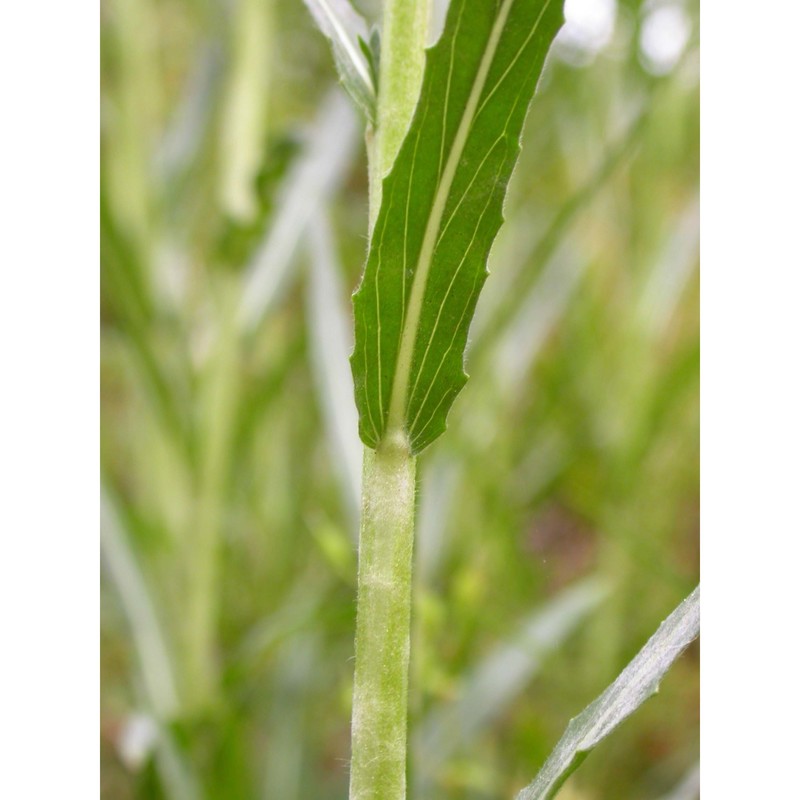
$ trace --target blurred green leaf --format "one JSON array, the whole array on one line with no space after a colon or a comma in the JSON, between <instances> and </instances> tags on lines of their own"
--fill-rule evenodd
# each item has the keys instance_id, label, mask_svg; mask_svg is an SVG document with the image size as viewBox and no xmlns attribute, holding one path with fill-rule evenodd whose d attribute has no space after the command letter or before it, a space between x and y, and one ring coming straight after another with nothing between
<instances>
[{"instance_id":1,"label":"blurred green leaf","mask_svg":"<svg viewBox=\"0 0 800 800\"><path fill-rule=\"evenodd\" d=\"M361 449L358 438L357 415L353 401L352 376L348 367L348 355L352 348L352 325L341 282L341 272L330 223L326 215L320 212L310 224L309 248L310 266L308 285L307 315L311 344L311 357L315 380L331 447L332 464L339 479L345 504L351 516L353 537L357 538L361 491Z\"/></svg>"},{"instance_id":2,"label":"blurred green leaf","mask_svg":"<svg viewBox=\"0 0 800 800\"><path fill-rule=\"evenodd\" d=\"M226 89L222 96L222 109L218 156L220 168L218 192L220 204L227 215L240 222L252 220L257 213L256 178L260 170L268 126L269 99L274 65L271 60L274 23L274 9L272 0L237 0L230 9L230 26L231 44L226 80Z\"/></svg>"},{"instance_id":3,"label":"blurred green leaf","mask_svg":"<svg viewBox=\"0 0 800 800\"><path fill-rule=\"evenodd\" d=\"M605 597L608 591L598 579L588 579L559 594L529 616L520 626L514 637L496 647L467 676L463 688L451 703L435 710L422 722L415 735L415 776L418 796L426 796L428 783L435 777L437 771L454 752L470 743L479 733L501 714L537 673L546 657L563 644L565 640Z\"/></svg>"},{"instance_id":4,"label":"blurred green leaf","mask_svg":"<svg viewBox=\"0 0 800 800\"><path fill-rule=\"evenodd\" d=\"M697 800L700 796L700 764L698 762L689 770L677 786L674 787L669 793L662 796L659 800Z\"/></svg>"},{"instance_id":5,"label":"blurred green leaf","mask_svg":"<svg viewBox=\"0 0 800 800\"><path fill-rule=\"evenodd\" d=\"M179 706L175 669L165 635L157 613L157 607L130 545L120 514L110 493L104 490L101 503L101 551L106 565L129 623L150 708L159 720L168 720L174 716Z\"/></svg>"},{"instance_id":6,"label":"blurred green leaf","mask_svg":"<svg viewBox=\"0 0 800 800\"><path fill-rule=\"evenodd\" d=\"M515 277L512 290L507 290L498 297L495 306L477 315L472 334L475 340L469 349L469 357L477 364L494 354L493 347L524 308L532 290L538 294L540 272L553 258L579 216L586 211L615 174L634 154L650 116L644 111L639 113L619 140L612 145L582 185L560 205L549 224L523 259L516 259L530 266L519 270ZM508 221L508 228L515 227L512 240L524 239L524 232L528 225L529 209L524 209Z\"/></svg>"},{"instance_id":7,"label":"blurred green leaf","mask_svg":"<svg viewBox=\"0 0 800 800\"><path fill-rule=\"evenodd\" d=\"M255 192L257 209L252 219L244 221L228 216L221 220L220 228L215 240L218 260L232 268L238 268L250 262L268 230L275 213L275 206L287 172L298 159L300 144L294 137L281 137L270 143L265 152L261 168L255 180L256 188Z\"/></svg>"},{"instance_id":8,"label":"blurred green leaf","mask_svg":"<svg viewBox=\"0 0 800 800\"><path fill-rule=\"evenodd\" d=\"M318 114L307 135L306 147L287 176L278 197L277 205L278 209L264 238L248 267L244 282L239 311L240 323L245 330L253 331L282 296L291 278L291 268L298 245L310 221L320 206L332 193L342 180L352 160L357 139L356 117L339 90L330 93L321 103Z\"/></svg>"}]
</instances>

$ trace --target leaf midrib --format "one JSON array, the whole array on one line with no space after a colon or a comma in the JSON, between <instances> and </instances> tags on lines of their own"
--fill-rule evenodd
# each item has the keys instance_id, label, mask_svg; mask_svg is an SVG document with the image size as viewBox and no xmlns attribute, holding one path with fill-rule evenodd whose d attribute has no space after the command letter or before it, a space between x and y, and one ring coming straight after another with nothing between
<instances>
[{"instance_id":1,"label":"leaf midrib","mask_svg":"<svg viewBox=\"0 0 800 800\"><path fill-rule=\"evenodd\" d=\"M398 434L406 435L404 430L408 390L415 345L418 333L423 301L443 216L454 178L463 154L496 51L514 0L504 0L493 26L484 52L463 114L438 185L426 226L413 280L408 305L402 327L395 372L392 385L386 431L387 438L392 438ZM535 31L551 1L546 1L534 26ZM466 2L461 7L456 28L459 29ZM452 59L448 79L448 97L450 83L452 79ZM442 138L446 136L446 116L442 128Z\"/></svg>"}]
</instances>

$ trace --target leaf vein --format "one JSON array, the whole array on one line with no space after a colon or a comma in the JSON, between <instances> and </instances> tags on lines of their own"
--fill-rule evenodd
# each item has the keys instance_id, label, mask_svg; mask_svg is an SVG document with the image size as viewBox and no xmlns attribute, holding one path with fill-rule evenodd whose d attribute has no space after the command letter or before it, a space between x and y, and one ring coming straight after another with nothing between
<instances>
[{"instance_id":1,"label":"leaf vein","mask_svg":"<svg viewBox=\"0 0 800 800\"><path fill-rule=\"evenodd\" d=\"M457 269L452 278L445 296L440 306L436 321L428 342L422 364L418 371L417 380L412 395L412 400L415 393L424 364L436 334L440 319L450 293L463 265L466 261L473 246L482 222L494 199L494 195L490 195L489 199L483 209L474 230L472 238ZM481 274L481 270L477 270L474 280L471 293L468 295L458 323L454 328L454 332L449 345L439 362L436 372L431 380L427 391L409 428L413 430L443 367L451 351L461 329L469 304L470 299ZM409 403L410 407L414 403Z\"/></svg>"},{"instance_id":2,"label":"leaf vein","mask_svg":"<svg viewBox=\"0 0 800 800\"><path fill-rule=\"evenodd\" d=\"M416 379L410 395L409 407L413 406L413 400L437 331L442 314L453 287L474 243L482 221L493 199L493 193L490 193L489 198L473 230L472 237L457 268L454 272L444 298L440 301L437 317L427 343L421 362L418 367ZM479 175L483 167L499 143L503 141L506 134L505 129L487 152L459 202L460 206L472 185ZM437 243L437 248L444 236L444 230ZM454 219L456 215L455 210L450 219ZM416 417L411 427L416 423Z\"/></svg>"},{"instance_id":3,"label":"leaf vein","mask_svg":"<svg viewBox=\"0 0 800 800\"><path fill-rule=\"evenodd\" d=\"M468 139L475 113L509 13L515 0L504 0L490 33L486 49L482 55L474 83L470 91L465 109L448 156L445 168L436 190L412 284L408 315L403 328L390 400L389 425L400 429L404 427L404 418L407 407L407 393L414 347L418 329L425 289L427 283L435 245L445 208L455 174Z\"/></svg>"},{"instance_id":4,"label":"leaf vein","mask_svg":"<svg viewBox=\"0 0 800 800\"><path fill-rule=\"evenodd\" d=\"M525 40L504 72L497 81L485 99L479 107L475 115L476 120L481 113L494 94L511 71L538 29L540 23L552 0L546 0L535 23Z\"/></svg>"}]
</instances>

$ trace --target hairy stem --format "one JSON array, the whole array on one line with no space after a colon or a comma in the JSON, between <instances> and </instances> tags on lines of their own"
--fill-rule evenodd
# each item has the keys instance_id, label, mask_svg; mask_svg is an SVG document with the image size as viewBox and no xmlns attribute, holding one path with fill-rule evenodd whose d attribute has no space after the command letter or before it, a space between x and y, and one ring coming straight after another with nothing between
<instances>
[{"instance_id":1,"label":"hairy stem","mask_svg":"<svg viewBox=\"0 0 800 800\"><path fill-rule=\"evenodd\" d=\"M376 130L367 132L370 179L369 214L371 231L380 206L382 180L390 171L412 119L421 87L425 61L425 51L430 15L430 0L387 0L384 5L380 59Z\"/></svg>"},{"instance_id":2,"label":"hairy stem","mask_svg":"<svg viewBox=\"0 0 800 800\"><path fill-rule=\"evenodd\" d=\"M415 487L415 460L403 436L388 437L376 451L365 447L359 556L355 678L353 704L350 800L404 800L406 791L406 749L412 553L413 548Z\"/></svg>"},{"instance_id":3,"label":"hairy stem","mask_svg":"<svg viewBox=\"0 0 800 800\"><path fill-rule=\"evenodd\" d=\"M364 449L358 580L355 681L353 701L350 800L405 800L412 552L413 552L416 462L404 432L389 432L376 450ZM429 16L430 0L386 0L384 8L376 127L366 133L369 162L369 229L371 234L380 207L382 180L391 168L413 116L422 83Z\"/></svg>"}]
</instances>

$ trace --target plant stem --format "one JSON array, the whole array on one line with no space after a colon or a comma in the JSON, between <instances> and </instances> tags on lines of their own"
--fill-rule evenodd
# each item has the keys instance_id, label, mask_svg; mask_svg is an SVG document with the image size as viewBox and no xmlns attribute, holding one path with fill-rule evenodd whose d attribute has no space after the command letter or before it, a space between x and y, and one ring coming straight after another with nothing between
<instances>
[{"instance_id":1,"label":"plant stem","mask_svg":"<svg viewBox=\"0 0 800 800\"><path fill-rule=\"evenodd\" d=\"M413 551L416 461L403 431L388 432L376 450L364 449L359 557L355 679L353 699L350 800L404 800L406 796L407 723L412 555ZM390 171L412 119L422 84L430 0L385 0L384 9L376 128L366 130L369 165L369 230L371 234L380 206L383 177Z\"/></svg>"},{"instance_id":2,"label":"plant stem","mask_svg":"<svg viewBox=\"0 0 800 800\"><path fill-rule=\"evenodd\" d=\"M404 800L406 790L406 745L412 554L413 549L416 458L411 453L404 435L388 436L376 451L365 447L359 556L355 678L353 704L350 800Z\"/></svg>"},{"instance_id":3,"label":"plant stem","mask_svg":"<svg viewBox=\"0 0 800 800\"><path fill-rule=\"evenodd\" d=\"M367 132L370 179L369 214L371 231L380 206L382 182L393 164L412 119L421 87L425 61L425 51L430 15L430 0L386 0L383 13L376 130Z\"/></svg>"}]
</instances>

